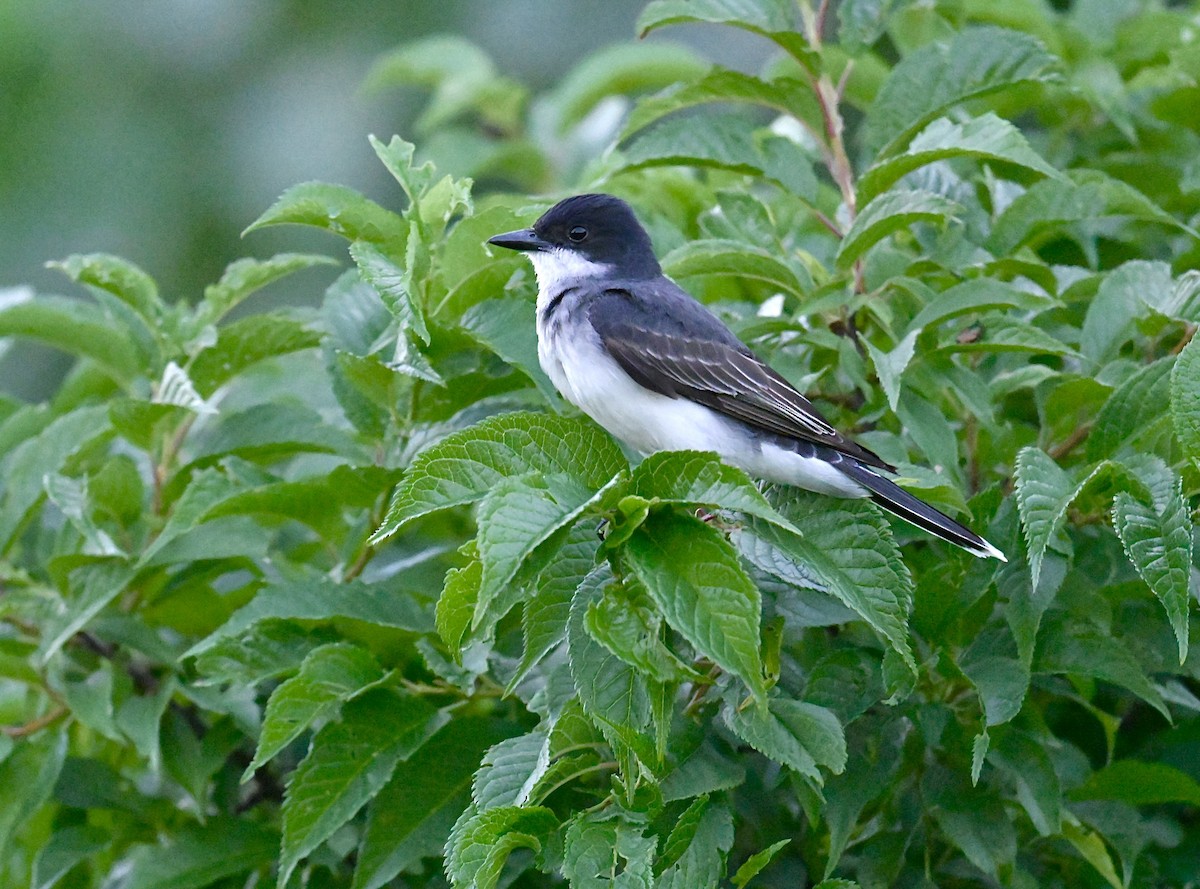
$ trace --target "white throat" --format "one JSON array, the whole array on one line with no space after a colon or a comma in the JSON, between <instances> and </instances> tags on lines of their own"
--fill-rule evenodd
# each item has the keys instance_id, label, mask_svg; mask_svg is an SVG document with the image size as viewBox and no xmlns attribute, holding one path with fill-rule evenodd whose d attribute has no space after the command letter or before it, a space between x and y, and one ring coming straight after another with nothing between
<instances>
[{"instance_id":1,"label":"white throat","mask_svg":"<svg viewBox=\"0 0 1200 889\"><path fill-rule=\"evenodd\" d=\"M612 265L592 261L578 253L560 248L552 248L549 250L526 253L533 265L539 286L539 294L555 294L570 282L602 277L611 273Z\"/></svg>"}]
</instances>

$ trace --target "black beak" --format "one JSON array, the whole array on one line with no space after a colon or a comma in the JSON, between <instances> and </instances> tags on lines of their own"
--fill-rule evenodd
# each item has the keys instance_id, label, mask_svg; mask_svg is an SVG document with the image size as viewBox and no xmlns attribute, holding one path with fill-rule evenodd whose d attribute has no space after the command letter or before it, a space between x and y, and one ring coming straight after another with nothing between
<instances>
[{"instance_id":1,"label":"black beak","mask_svg":"<svg viewBox=\"0 0 1200 889\"><path fill-rule=\"evenodd\" d=\"M489 239L487 243L514 250L526 252L543 250L549 248L550 244L537 235L533 229L524 229L497 235Z\"/></svg>"}]
</instances>

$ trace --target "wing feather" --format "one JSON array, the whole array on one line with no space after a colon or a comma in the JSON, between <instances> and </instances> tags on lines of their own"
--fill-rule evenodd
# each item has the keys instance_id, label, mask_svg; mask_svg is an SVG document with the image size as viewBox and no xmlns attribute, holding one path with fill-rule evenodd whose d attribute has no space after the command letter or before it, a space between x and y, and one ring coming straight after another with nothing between
<instances>
[{"instance_id":1,"label":"wing feather","mask_svg":"<svg viewBox=\"0 0 1200 889\"><path fill-rule=\"evenodd\" d=\"M655 319L637 311L615 312L611 306L589 315L605 347L625 372L644 387L671 397L686 397L764 432L820 444L857 459L867 465L889 470L893 468L873 453L834 429L801 393L742 344L722 325L714 336L711 324L699 326L700 336L695 336L678 324L653 323ZM628 290L608 291L605 297L629 297ZM693 304L716 324L721 324L697 304Z\"/></svg>"}]
</instances>

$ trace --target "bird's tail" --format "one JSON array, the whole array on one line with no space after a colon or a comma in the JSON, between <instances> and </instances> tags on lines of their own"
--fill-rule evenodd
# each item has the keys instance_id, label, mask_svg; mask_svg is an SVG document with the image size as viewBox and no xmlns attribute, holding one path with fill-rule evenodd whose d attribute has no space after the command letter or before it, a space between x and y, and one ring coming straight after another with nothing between
<instances>
[{"instance_id":1,"label":"bird's tail","mask_svg":"<svg viewBox=\"0 0 1200 889\"><path fill-rule=\"evenodd\" d=\"M853 460L843 460L837 464L837 468L850 478L869 490L871 498L876 504L906 521L981 558L995 558L1007 562L1005 555L985 539L892 482Z\"/></svg>"}]
</instances>

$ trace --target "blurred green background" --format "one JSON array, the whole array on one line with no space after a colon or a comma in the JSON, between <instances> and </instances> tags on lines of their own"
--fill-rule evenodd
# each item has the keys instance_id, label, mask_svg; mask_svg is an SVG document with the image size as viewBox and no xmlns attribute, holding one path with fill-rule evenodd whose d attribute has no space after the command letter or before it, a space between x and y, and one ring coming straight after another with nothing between
<instances>
[{"instance_id":1,"label":"blurred green background","mask_svg":"<svg viewBox=\"0 0 1200 889\"><path fill-rule=\"evenodd\" d=\"M410 40L441 33L461 34L492 55L498 69L538 92L551 86L574 62L605 45L631 40L643 0L255 0L0 0L0 300L8 287L32 286L39 292L75 292L75 286L43 264L74 253L109 252L125 256L151 273L168 299L195 299L235 257L289 251L341 252L339 243L295 227L257 232L242 240L239 233L288 186L313 178L348 185L390 206L400 194L367 143L367 134L408 136L422 95L416 90L369 92L362 81L379 55ZM0 341L0 390L30 401L48 397L69 360L32 344ZM682 28L671 34L713 60L750 68L765 50L751 38L733 40L724 29ZM322 268L290 279L265 298L312 303L335 272Z\"/></svg>"}]
</instances>

